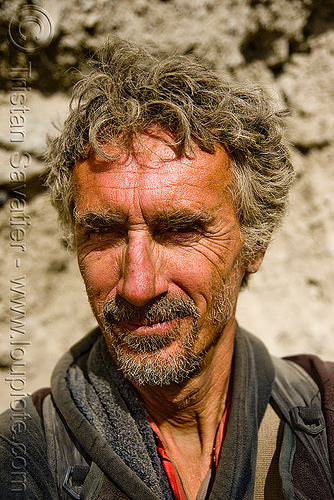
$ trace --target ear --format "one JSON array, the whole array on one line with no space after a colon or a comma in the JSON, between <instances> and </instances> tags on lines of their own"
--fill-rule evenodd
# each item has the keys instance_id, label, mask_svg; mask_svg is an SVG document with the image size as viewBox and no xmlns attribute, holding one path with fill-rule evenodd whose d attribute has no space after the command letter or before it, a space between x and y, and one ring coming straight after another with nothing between
<instances>
[{"instance_id":1,"label":"ear","mask_svg":"<svg viewBox=\"0 0 334 500\"><path fill-rule=\"evenodd\" d=\"M265 254L265 250L261 250L249 261L246 267L246 271L249 273L253 274L257 272L259 269L261 265Z\"/></svg>"}]
</instances>

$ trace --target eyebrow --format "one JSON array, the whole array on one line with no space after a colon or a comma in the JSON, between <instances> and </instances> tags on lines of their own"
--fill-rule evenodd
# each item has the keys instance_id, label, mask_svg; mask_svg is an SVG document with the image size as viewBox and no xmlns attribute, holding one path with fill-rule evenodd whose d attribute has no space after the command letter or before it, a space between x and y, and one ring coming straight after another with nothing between
<instances>
[{"instance_id":1,"label":"eyebrow","mask_svg":"<svg viewBox=\"0 0 334 500\"><path fill-rule=\"evenodd\" d=\"M209 226L214 221L214 216L206 212L205 210L195 211L188 209L179 209L175 210L165 210L145 217L145 221L150 228L171 226L176 227L188 226L199 227L203 229ZM126 225L128 221L128 217L124 214L120 212L98 211L79 212L74 209L74 218L77 224L87 227L94 228L94 227Z\"/></svg>"},{"instance_id":2,"label":"eyebrow","mask_svg":"<svg viewBox=\"0 0 334 500\"><path fill-rule=\"evenodd\" d=\"M87 227L96 227L110 225L122 225L126 224L127 220L125 214L113 212L105 211L97 211L79 212L75 210L74 213L74 218L77 224Z\"/></svg>"},{"instance_id":3,"label":"eyebrow","mask_svg":"<svg viewBox=\"0 0 334 500\"><path fill-rule=\"evenodd\" d=\"M175 227L180 226L194 226L203 228L207 227L212 223L214 218L212 214L210 214L203 210L198 211L194 211L189 209L180 209L176 210L168 210L160 212L146 218L148 226L166 226L171 225Z\"/></svg>"}]
</instances>

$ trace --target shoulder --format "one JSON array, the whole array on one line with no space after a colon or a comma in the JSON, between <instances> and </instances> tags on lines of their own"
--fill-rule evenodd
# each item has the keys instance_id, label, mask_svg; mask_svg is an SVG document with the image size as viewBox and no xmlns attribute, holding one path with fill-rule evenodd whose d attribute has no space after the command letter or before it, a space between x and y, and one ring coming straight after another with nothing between
<instances>
[{"instance_id":1,"label":"shoulder","mask_svg":"<svg viewBox=\"0 0 334 500\"><path fill-rule=\"evenodd\" d=\"M42 420L34 404L32 396L21 400L19 404L0 415L0 499L13 500L21 498L52 499L56 498L53 478L48 465L46 443Z\"/></svg>"},{"instance_id":2,"label":"shoulder","mask_svg":"<svg viewBox=\"0 0 334 500\"><path fill-rule=\"evenodd\" d=\"M333 440L334 429L333 422L333 381L334 367L333 363L324 362L315 356L309 355L301 355L284 359L272 358L275 368L275 380L272 393L272 403L285 423L282 438L280 456L280 469L286 469L285 478L293 478L293 490L303 492L304 498L319 498L319 493L325 493L323 498L334 498L333 473L334 469ZM292 481L286 481L286 485L290 486L292 491Z\"/></svg>"},{"instance_id":3,"label":"shoulder","mask_svg":"<svg viewBox=\"0 0 334 500\"><path fill-rule=\"evenodd\" d=\"M322 398L322 407L326 423L328 443L329 452L334 474L334 362L323 361L318 357L314 355L300 355L287 358L285 358L300 366L310 375L319 388Z\"/></svg>"},{"instance_id":4,"label":"shoulder","mask_svg":"<svg viewBox=\"0 0 334 500\"><path fill-rule=\"evenodd\" d=\"M329 435L329 441L330 454L334 457L334 435L332 439L330 434L334 434L334 362L323 361L318 357L314 355L300 355L284 358L303 368L314 381L317 385L320 391L322 399L322 406L324 414Z\"/></svg>"},{"instance_id":5,"label":"shoulder","mask_svg":"<svg viewBox=\"0 0 334 500\"><path fill-rule=\"evenodd\" d=\"M312 378L317 384L321 390L324 401L324 405L332 410L334 409L334 362L323 361L318 357L314 355L309 355L303 354L284 358L302 367Z\"/></svg>"}]
</instances>

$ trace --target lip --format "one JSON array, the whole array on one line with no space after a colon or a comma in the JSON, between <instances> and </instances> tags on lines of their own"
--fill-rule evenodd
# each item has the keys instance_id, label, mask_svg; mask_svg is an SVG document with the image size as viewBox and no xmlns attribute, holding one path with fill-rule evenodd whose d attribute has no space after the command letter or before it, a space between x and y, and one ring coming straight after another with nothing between
<instances>
[{"instance_id":1,"label":"lip","mask_svg":"<svg viewBox=\"0 0 334 500\"><path fill-rule=\"evenodd\" d=\"M135 332L135 333L144 335L161 333L162 334L167 332L174 327L179 323L180 319L177 318L172 320L158 323L143 323L139 324L135 323L120 322L118 323L121 328L126 330L130 332Z\"/></svg>"}]
</instances>

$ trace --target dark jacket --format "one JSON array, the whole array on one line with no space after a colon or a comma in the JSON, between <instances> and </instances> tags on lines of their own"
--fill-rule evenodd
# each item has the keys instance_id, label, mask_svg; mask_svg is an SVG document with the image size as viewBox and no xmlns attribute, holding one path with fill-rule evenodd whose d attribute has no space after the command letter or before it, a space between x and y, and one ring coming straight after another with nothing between
<instances>
[{"instance_id":1,"label":"dark jacket","mask_svg":"<svg viewBox=\"0 0 334 500\"><path fill-rule=\"evenodd\" d=\"M61 488L70 465L75 466L67 483L76 490L71 480L81 482L85 479L80 498L91 499L171 500L172 494L154 446L154 438L145 415L145 411L132 386L112 364L99 330L95 331L73 347L59 362L52 377L51 387L52 397L48 396L49 389L39 391L21 403L21 408L14 411L9 410L0 417L0 450L1 456L0 499L48 499L70 498ZM275 383L275 365L262 343L251 335L237 328L233 367L233 381L231 403L218 469L211 488L210 500L249 500L253 498L258 430L269 401L283 419L278 440L277 464L281 461L282 490L286 498L305 500L334 498L331 489L314 455L291 427L291 422L284 424L284 416L273 399ZM333 364L324 363L314 356L302 356L291 360L302 366L321 388L324 417L327 424L329 456L333 468L334 436L334 419ZM112 400L107 410L110 425L107 434L95 419L97 412L85 410L86 396L75 395L69 388L69 367L74 368L85 384L84 392L89 393L94 380L107 384ZM99 363L92 363L93 351L98 359L103 358L108 369L106 376Z\"/></svg>"}]
</instances>

